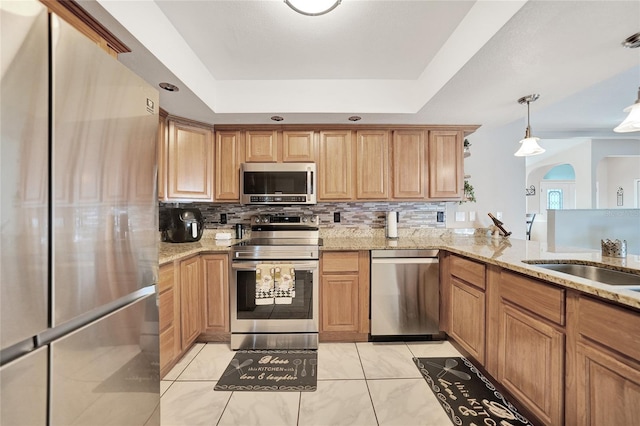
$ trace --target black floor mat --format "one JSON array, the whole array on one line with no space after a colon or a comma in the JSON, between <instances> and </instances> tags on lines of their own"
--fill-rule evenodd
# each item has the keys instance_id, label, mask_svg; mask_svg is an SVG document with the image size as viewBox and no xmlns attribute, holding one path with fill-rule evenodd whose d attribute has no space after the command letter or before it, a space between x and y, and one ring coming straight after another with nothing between
<instances>
[{"instance_id":1,"label":"black floor mat","mask_svg":"<svg viewBox=\"0 0 640 426\"><path fill-rule=\"evenodd\" d=\"M492 424L498 425L505 424L523 426L533 425L523 416L517 410L512 404L508 402L489 380L474 366L466 358L456 357L448 357L444 358L412 358L440 403L454 425L462 426Z\"/></svg>"},{"instance_id":2,"label":"black floor mat","mask_svg":"<svg viewBox=\"0 0 640 426\"><path fill-rule=\"evenodd\" d=\"M315 391L317 387L317 351L307 350L244 350L237 351L233 358L216 384L213 390L224 391Z\"/></svg>"}]
</instances>

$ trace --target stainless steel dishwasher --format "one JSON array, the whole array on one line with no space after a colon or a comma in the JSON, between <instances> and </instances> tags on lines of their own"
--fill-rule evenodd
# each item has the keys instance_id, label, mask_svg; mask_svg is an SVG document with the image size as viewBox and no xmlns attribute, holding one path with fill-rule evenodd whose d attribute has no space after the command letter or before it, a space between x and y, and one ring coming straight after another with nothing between
<instances>
[{"instance_id":1,"label":"stainless steel dishwasher","mask_svg":"<svg viewBox=\"0 0 640 426\"><path fill-rule=\"evenodd\" d=\"M371 256L371 340L401 336L409 336L431 338L441 338L445 335L439 331L439 273L438 250L372 250Z\"/></svg>"}]
</instances>

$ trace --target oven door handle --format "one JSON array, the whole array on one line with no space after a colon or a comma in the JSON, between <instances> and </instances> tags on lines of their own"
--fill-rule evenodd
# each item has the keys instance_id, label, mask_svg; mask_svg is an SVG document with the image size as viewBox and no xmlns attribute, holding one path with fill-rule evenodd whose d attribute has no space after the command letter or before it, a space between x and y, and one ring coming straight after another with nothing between
<instances>
[{"instance_id":1,"label":"oven door handle","mask_svg":"<svg viewBox=\"0 0 640 426\"><path fill-rule=\"evenodd\" d=\"M259 264L265 263L282 264L292 264L294 267L294 269L305 270L314 270L318 268L318 262L301 262L291 261L269 262L268 261L262 262L257 261L253 262L232 262L231 268L237 270L253 270Z\"/></svg>"},{"instance_id":2,"label":"oven door handle","mask_svg":"<svg viewBox=\"0 0 640 426\"><path fill-rule=\"evenodd\" d=\"M301 251L297 255L297 260L291 253L291 251L287 251L269 250L268 254L272 258L279 258L278 260L273 262L268 259L261 261L256 261L256 263L293 263L306 260L317 256L317 249L313 250L309 250L305 252ZM236 251L233 256L233 261L241 259L243 261L255 261L257 256L255 252L251 251Z\"/></svg>"}]
</instances>

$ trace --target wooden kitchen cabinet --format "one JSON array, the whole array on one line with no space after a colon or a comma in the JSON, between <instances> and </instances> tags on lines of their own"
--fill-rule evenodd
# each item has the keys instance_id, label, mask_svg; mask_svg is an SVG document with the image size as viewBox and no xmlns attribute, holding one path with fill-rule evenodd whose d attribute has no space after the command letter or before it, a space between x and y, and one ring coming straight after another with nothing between
<instances>
[{"instance_id":1,"label":"wooden kitchen cabinet","mask_svg":"<svg viewBox=\"0 0 640 426\"><path fill-rule=\"evenodd\" d=\"M315 131L302 131L284 130L282 133L282 162L314 162L316 157Z\"/></svg>"},{"instance_id":2,"label":"wooden kitchen cabinet","mask_svg":"<svg viewBox=\"0 0 640 426\"><path fill-rule=\"evenodd\" d=\"M262 131L256 130L249 130L245 132L245 149L246 155L245 162L278 162L278 154L277 133L275 130L271 131L267 130Z\"/></svg>"},{"instance_id":3,"label":"wooden kitchen cabinet","mask_svg":"<svg viewBox=\"0 0 640 426\"><path fill-rule=\"evenodd\" d=\"M168 130L166 179L167 189L166 200L213 201L213 131L212 127L191 122L179 120L169 117L168 124Z\"/></svg>"},{"instance_id":4,"label":"wooden kitchen cabinet","mask_svg":"<svg viewBox=\"0 0 640 426\"><path fill-rule=\"evenodd\" d=\"M167 196L167 165L168 161L167 157L168 147L168 114L165 110L161 109L159 111L159 120L157 142L157 161L158 167L157 178L158 200L165 200Z\"/></svg>"},{"instance_id":5,"label":"wooden kitchen cabinet","mask_svg":"<svg viewBox=\"0 0 640 426\"><path fill-rule=\"evenodd\" d=\"M341 130L337 131L320 131L320 156L318 164L319 173L318 184L319 188L318 197L318 201L324 201L353 200L355 197L354 185L355 177L355 145L353 139L351 130Z\"/></svg>"},{"instance_id":6,"label":"wooden kitchen cabinet","mask_svg":"<svg viewBox=\"0 0 640 426\"><path fill-rule=\"evenodd\" d=\"M391 148L392 161L391 166L391 176L392 185L391 198L401 200L424 200L427 196L427 184L428 180L426 164L427 158L425 146L425 139L426 131L422 130L397 130L392 133Z\"/></svg>"},{"instance_id":7,"label":"wooden kitchen cabinet","mask_svg":"<svg viewBox=\"0 0 640 426\"><path fill-rule=\"evenodd\" d=\"M179 357L181 352L180 323L180 302L178 268L175 268L173 262L159 267L158 293L159 305L160 376L164 377L173 366L175 362Z\"/></svg>"},{"instance_id":8,"label":"wooden kitchen cabinet","mask_svg":"<svg viewBox=\"0 0 640 426\"><path fill-rule=\"evenodd\" d=\"M530 278L503 270L500 275L498 312L497 349L497 380L541 421L548 425L562 425L564 421L564 374L565 338L564 334L565 312L565 294L564 290Z\"/></svg>"},{"instance_id":9,"label":"wooden kitchen cabinet","mask_svg":"<svg viewBox=\"0 0 640 426\"><path fill-rule=\"evenodd\" d=\"M434 199L461 199L464 193L463 148L464 133L461 131L448 130L444 131L429 131L428 148L429 198Z\"/></svg>"},{"instance_id":10,"label":"wooden kitchen cabinet","mask_svg":"<svg viewBox=\"0 0 640 426\"><path fill-rule=\"evenodd\" d=\"M188 348L196 339L200 334L202 330L204 305L203 300L203 277L200 258L199 256L195 256L180 262L180 302L181 334L181 344L183 349Z\"/></svg>"},{"instance_id":11,"label":"wooden kitchen cabinet","mask_svg":"<svg viewBox=\"0 0 640 426\"><path fill-rule=\"evenodd\" d=\"M640 313L634 309L620 307L600 301L588 296L581 295L571 299L577 320L567 332L569 345L567 363L567 401L566 424L579 425L629 425L637 423L640 413L640 324Z\"/></svg>"},{"instance_id":12,"label":"wooden kitchen cabinet","mask_svg":"<svg viewBox=\"0 0 640 426\"><path fill-rule=\"evenodd\" d=\"M244 160L244 150L241 131L216 131L215 140L215 193L214 197L216 202L239 202L240 196L239 186L240 174L240 165Z\"/></svg>"},{"instance_id":13,"label":"wooden kitchen cabinet","mask_svg":"<svg viewBox=\"0 0 640 426\"><path fill-rule=\"evenodd\" d=\"M367 341L369 330L369 251L335 251L324 251L321 257L320 298L320 341Z\"/></svg>"},{"instance_id":14,"label":"wooden kitchen cabinet","mask_svg":"<svg viewBox=\"0 0 640 426\"><path fill-rule=\"evenodd\" d=\"M388 185L389 155L389 132L385 130L357 130L356 135L356 199L361 200L383 200L388 199L389 195Z\"/></svg>"},{"instance_id":15,"label":"wooden kitchen cabinet","mask_svg":"<svg viewBox=\"0 0 640 426\"><path fill-rule=\"evenodd\" d=\"M449 281L444 285L448 287L444 292L448 300L448 307L444 311L444 315L448 315L442 328L472 356L483 366L485 361L485 265L457 255L447 254L444 259L447 264L445 269L449 275L443 278Z\"/></svg>"},{"instance_id":16,"label":"wooden kitchen cabinet","mask_svg":"<svg viewBox=\"0 0 640 426\"><path fill-rule=\"evenodd\" d=\"M40 0L49 10L57 15L95 43L112 57L117 58L119 53L126 53L131 51L123 42L115 37L112 33L93 17L86 12L79 3L65 0Z\"/></svg>"},{"instance_id":17,"label":"wooden kitchen cabinet","mask_svg":"<svg viewBox=\"0 0 640 426\"><path fill-rule=\"evenodd\" d=\"M204 285L206 298L205 303L204 328L204 332L208 334L214 333L223 335L230 332L229 325L229 280L228 276L229 262L228 255L224 254L207 254L201 256L204 275Z\"/></svg>"}]
</instances>

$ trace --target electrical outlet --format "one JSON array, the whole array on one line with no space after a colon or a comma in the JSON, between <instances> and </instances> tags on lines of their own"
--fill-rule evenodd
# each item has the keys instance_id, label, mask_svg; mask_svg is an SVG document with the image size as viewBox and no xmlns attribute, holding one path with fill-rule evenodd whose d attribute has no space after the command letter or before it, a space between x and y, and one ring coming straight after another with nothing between
<instances>
[{"instance_id":1,"label":"electrical outlet","mask_svg":"<svg viewBox=\"0 0 640 426\"><path fill-rule=\"evenodd\" d=\"M227 222L227 214L225 213L221 213L220 216L220 224L226 224Z\"/></svg>"},{"instance_id":2,"label":"electrical outlet","mask_svg":"<svg viewBox=\"0 0 640 426\"><path fill-rule=\"evenodd\" d=\"M440 211L438 212L437 213L437 222L443 222L445 221L444 212Z\"/></svg>"},{"instance_id":3,"label":"electrical outlet","mask_svg":"<svg viewBox=\"0 0 640 426\"><path fill-rule=\"evenodd\" d=\"M503 212L498 212L500 211L496 212L496 217L498 220L502 220L503 216Z\"/></svg>"},{"instance_id":4,"label":"electrical outlet","mask_svg":"<svg viewBox=\"0 0 640 426\"><path fill-rule=\"evenodd\" d=\"M334 212L333 217L334 224L335 223L339 223L341 221L341 217L340 212Z\"/></svg>"}]
</instances>

